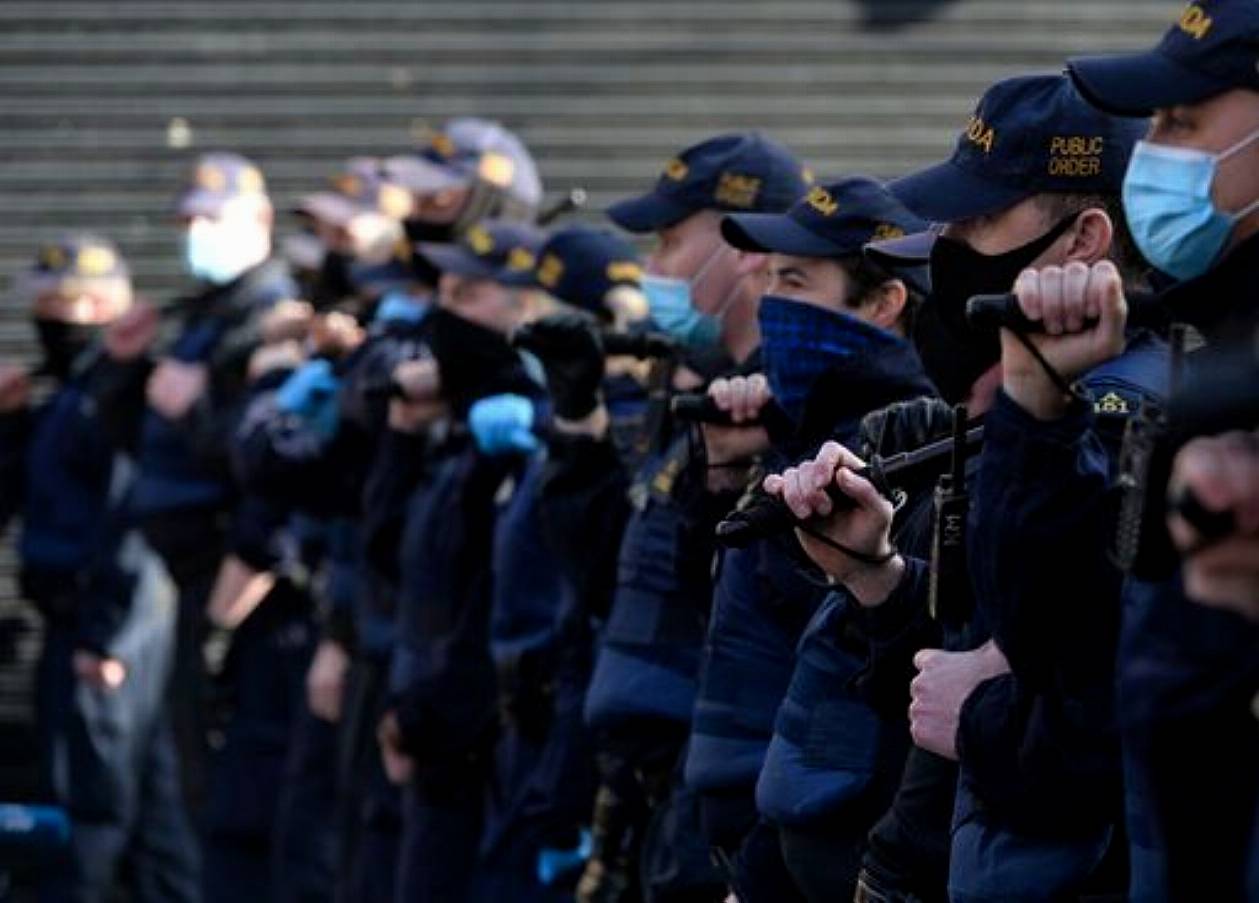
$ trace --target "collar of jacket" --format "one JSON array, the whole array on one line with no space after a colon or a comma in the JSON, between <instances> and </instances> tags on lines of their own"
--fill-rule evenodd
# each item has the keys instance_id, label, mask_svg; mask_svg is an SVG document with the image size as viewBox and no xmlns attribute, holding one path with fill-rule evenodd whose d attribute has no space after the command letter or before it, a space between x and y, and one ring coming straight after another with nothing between
<instances>
[{"instance_id":1,"label":"collar of jacket","mask_svg":"<svg viewBox=\"0 0 1259 903\"><path fill-rule=\"evenodd\" d=\"M1233 249L1213 268L1197 278L1173 285L1159 297L1159 303L1166 307L1174 320L1192 325L1212 344L1228 344L1236 341L1238 337L1254 330L1259 318L1259 232Z\"/></svg>"}]
</instances>

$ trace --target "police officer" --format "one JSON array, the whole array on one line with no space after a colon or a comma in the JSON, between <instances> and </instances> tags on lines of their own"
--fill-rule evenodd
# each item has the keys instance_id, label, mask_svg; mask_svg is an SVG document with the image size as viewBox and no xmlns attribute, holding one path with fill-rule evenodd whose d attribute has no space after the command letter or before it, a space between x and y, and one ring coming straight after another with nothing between
<instances>
[{"instance_id":1,"label":"police officer","mask_svg":"<svg viewBox=\"0 0 1259 903\"><path fill-rule=\"evenodd\" d=\"M494 550L494 601L490 629L491 650L497 664L500 704L505 717L496 752L497 776L487 819L479 893L487 900L511 886L516 894L532 893L536 899L558 899L571 893L583 859L583 832L593 797L593 748L582 718L582 703L594 648L589 616L564 578L539 499L549 462L540 440L534 436L535 410L522 396L499 396L479 401L471 411L470 424L482 453L529 454L528 462L496 523ZM643 389L633 376L635 364L621 355L604 356L603 339L646 317L646 302L639 289L642 271L634 248L608 230L576 225L555 232L536 254L536 264L524 272L504 274L505 281L536 286L566 306L565 311L532 323L516 332L514 343L539 357L545 369L550 409L558 416L577 418L594 408L601 391L615 424L633 418L645 399Z\"/></svg>"},{"instance_id":2,"label":"police officer","mask_svg":"<svg viewBox=\"0 0 1259 903\"><path fill-rule=\"evenodd\" d=\"M552 481L563 490L551 496L569 512L560 531L570 536L600 537L600 548L571 563L570 573L597 611L611 605L586 702L586 720L601 734L602 786L595 814L596 852L579 893L585 899L616 899L635 882L637 850L643 836L647 797L658 803L667 798L689 723L703 629L703 611L695 603L710 596L711 524L688 523L679 500L690 478L691 448L684 435L664 431L652 437L653 454L635 476L638 510L631 514L624 503L628 477L607 437L607 410L601 403L579 420L556 418L556 429L574 437L563 453L572 466ZM607 211L613 222L632 232L656 234L659 242L648 257L644 285L654 323L682 345L691 387L721 371L730 359L745 360L757 344L755 314L765 257L737 253L720 239L721 211L782 211L805 191L805 171L786 150L757 134L729 134L700 142L670 161L651 192L615 204ZM659 859L650 869L674 874L679 894L716 878L693 829L678 827L694 818L692 801L682 800L675 813L659 817ZM647 895L662 900L668 892L663 881Z\"/></svg>"},{"instance_id":3,"label":"police officer","mask_svg":"<svg viewBox=\"0 0 1259 903\"><path fill-rule=\"evenodd\" d=\"M183 320L173 342L157 362L148 357L157 335L156 312L139 306L117 324L118 340L111 343L105 409L116 431L137 448L138 476L132 503L150 542L164 559L181 592L180 645L174 682L176 729L190 800L200 801L204 793L204 724L200 712L200 640L204 625L204 610L219 568L234 529L249 527L245 520L232 521L234 494L227 458L229 437L245 392L249 359L260 342L262 315L280 300L294 298L296 289L281 263L270 260L272 211L260 170L237 154L211 153L198 159L176 207L183 227L185 267L198 284L194 292L174 303Z\"/></svg>"},{"instance_id":4,"label":"police officer","mask_svg":"<svg viewBox=\"0 0 1259 903\"><path fill-rule=\"evenodd\" d=\"M906 337L916 301L905 284L861 257L865 243L926 228L875 180L857 177L814 188L784 214L730 214L723 220L723 235L736 249L769 254L770 286L759 307L762 375L716 380L708 391L718 406L738 419L733 427L703 426L710 485L734 479L746 486L754 454L785 464L831 435L855 445L857 423L867 410L933 392ZM783 863L777 825L758 823L755 790L780 707L791 680L797 641L827 591L806 575L793 539L786 535L725 552L720 561L685 773L688 785L700 791L705 833L730 864L731 882L741 900L792 899L796 882ZM778 760L770 815L794 811L793 828L806 818L796 800L778 800L786 786L803 797L817 794L808 769L794 769ZM767 406L783 413L772 434L757 422ZM795 699L791 713L817 711L817 699ZM809 685L820 689L826 681L813 679Z\"/></svg>"},{"instance_id":5,"label":"police officer","mask_svg":"<svg viewBox=\"0 0 1259 903\"><path fill-rule=\"evenodd\" d=\"M530 223L536 216L544 194L535 161L519 137L495 121L474 117L457 117L430 134L426 143L411 153L388 158L382 163L386 180L413 192L414 204L404 223L408 237L414 242L449 242L480 221L488 219ZM422 256L416 263L424 268Z\"/></svg>"},{"instance_id":6,"label":"police officer","mask_svg":"<svg viewBox=\"0 0 1259 903\"><path fill-rule=\"evenodd\" d=\"M498 277L515 252L532 250L538 243L526 225L484 223L470 228L453 250L421 245L420 250L442 269L438 307L429 314L428 342L433 358L401 365L394 374L407 396L391 403L392 438L383 448L406 500L399 545L398 629L390 671L390 708L382 720L379 735L387 774L403 787L403 829L397 893L400 900L468 899L472 890L490 774L497 719L497 698L489 632L494 576L490 563L498 495L505 480L518 476L521 461L513 456L481 454L466 430L469 409L480 398L506 392L529 397L541 393L505 337L509 330L542 311L537 293L508 286Z\"/></svg>"},{"instance_id":7,"label":"police officer","mask_svg":"<svg viewBox=\"0 0 1259 903\"><path fill-rule=\"evenodd\" d=\"M411 215L416 202L413 191L386 178L385 161L371 156L349 159L327 189L303 197L294 211L303 223L302 231L284 242L285 255L303 277L306 296L319 311L335 306L368 321L387 293L407 290L415 280L409 243L404 239L402 222Z\"/></svg>"},{"instance_id":8,"label":"police officer","mask_svg":"<svg viewBox=\"0 0 1259 903\"><path fill-rule=\"evenodd\" d=\"M339 731L356 625L355 600L359 560L356 521L376 423L360 404L342 406L348 377L369 369L376 355L412 340L426 310L428 289L414 275L400 220L411 212L411 192L384 180L380 159L356 157L333 182L333 189L304 197L298 209L312 227L313 258L322 260L313 289L314 310L307 309L302 339L309 357L270 392L260 392L250 406L236 444L237 472L245 485L291 512L296 552L280 567L311 591L322 635L305 678L304 702L296 712L275 819L272 894L276 900L332 898L336 887L339 809L344 802L344 766Z\"/></svg>"},{"instance_id":9,"label":"police officer","mask_svg":"<svg viewBox=\"0 0 1259 903\"><path fill-rule=\"evenodd\" d=\"M1113 242L1115 194L1134 133L1133 122L1099 115L1085 105L1064 78L1029 76L998 83L984 95L951 161L893 184L893 190L922 216L949 223L930 251L932 294L914 331L929 372L949 401L968 397L972 413L990 410L998 375L999 346L993 332L976 332L965 324L964 308L971 295L1008 288L1026 265L1048 261L1099 260L1113 256L1130 275L1142 264ZM1001 896L1069 893L1095 879L1104 885L1114 878L1102 868L1114 819L1115 761L1097 732L1084 737L1042 722L1028 689L1021 704L976 711L975 729L986 728L988 743L961 744L966 779L958 795L949 893ZM920 652L915 660L923 671L914 683L911 728L916 744L934 756L914 755L893 809L872 835L862 894L941 896L954 775L946 762L960 752L948 719L972 687L1024 689L1023 664L1007 665L999 629L1001 611L991 589L978 582L977 612L964 627L943 637L947 648L974 650L963 653ZM847 585L857 603L879 614L866 620L886 640L907 629L920 609L914 601L917 566L900 554L875 567L846 557L805 538L806 546L828 572ZM819 460L788 477L785 497L807 513L817 481L845 483L849 492L865 494L860 513L840 517L852 529L827 531L828 538L871 555L887 553L890 512L867 482L845 471L858 463L848 451L828 445ZM1156 342L1142 339L1123 362L1091 372L1084 382L1099 400L1112 393L1131 409L1158 389L1164 355ZM1017 787L996 765L1010 750L996 741L1027 737L1046 744L1076 742L1071 781L1045 764L1024 772ZM1110 691L1103 676L1073 685L1072 704L1104 722ZM1091 661L1095 676L1106 673L1108 651L1100 629L1098 643L1085 652L1077 641L1060 641L1064 652ZM971 856L984 843L1003 843L1004 856L981 863ZM1082 801L1056 809L1067 797L1063 788L1092 781ZM1034 159L1007 150L1020 141L1041 150ZM950 345L975 351L949 363ZM974 533L995 534L985 519L977 519ZM1121 415L1112 422L1112 452L1123 422ZM1083 139L1078 145L1052 141L1063 134ZM999 636L996 644L984 642L990 628ZM1035 873L1035 887L1018 877Z\"/></svg>"},{"instance_id":10,"label":"police officer","mask_svg":"<svg viewBox=\"0 0 1259 903\"><path fill-rule=\"evenodd\" d=\"M337 899L393 899L400 816L397 790L383 774L375 733L384 706L385 680L394 629L398 509L380 453L395 365L425 355L426 318L439 274L432 264L408 247L404 268L396 258L376 266L343 248L342 236L332 236L324 274L339 287L329 297L357 296L356 311L367 323L368 339L346 358L333 361L314 359L297 371L275 397L262 397L249 419L240 455L250 485L294 508L337 520L331 547L328 618L308 676L309 707L317 719L338 724L339 843L336 892ZM478 121L432 139L445 153L425 147L418 153L348 168L354 182L337 179L338 193L356 202L347 207L338 199L332 205L351 226L360 216L404 209L404 233L443 242L456 236L455 216L473 194L494 208L526 215L541 197L535 166L519 139L495 124ZM317 744L294 749L294 764L318 756ZM396 189L406 194L397 204Z\"/></svg>"},{"instance_id":11,"label":"police officer","mask_svg":"<svg viewBox=\"0 0 1259 903\"><path fill-rule=\"evenodd\" d=\"M43 898L53 900L109 900L124 861L129 861L136 900L199 900L197 846L182 807L178 768L168 715L166 693L174 657L176 592L167 572L128 518L126 500L134 474L133 462L109 443L91 387L102 358L100 331L131 308L132 292L128 269L112 242L90 234L72 234L43 248L34 264L15 279L15 295L30 304L44 356L40 370L54 381L53 393L33 412L28 410L26 372L7 365L0 376L4 519L20 512L24 524L19 549L23 590L45 618L44 648L37 674L36 703L45 790L69 812L72 827L69 860L47 877Z\"/></svg>"},{"instance_id":12,"label":"police officer","mask_svg":"<svg viewBox=\"0 0 1259 903\"><path fill-rule=\"evenodd\" d=\"M1259 730L1250 707L1259 683L1256 625L1234 612L1191 603L1246 599L1236 583L1211 584L1229 569L1229 555L1244 551L1254 524L1241 517L1235 539L1195 555L1198 537L1185 519L1172 515L1173 534L1190 555L1177 574L1143 573L1126 584L1118 672L1132 882L1128 892L1133 900L1255 897L1256 755ZM1215 356L1255 330L1255 235L1259 230L1255 170L1259 93L1255 48L1259 17L1252 4L1224 1L1189 4L1154 51L1126 56L1071 60L1068 72L1086 99L1110 113L1154 116L1148 133L1131 158L1124 180L1124 211L1138 246L1154 265L1180 281L1158 299L1178 318L1197 326L1209 342L1205 357L1191 356L1189 367L1209 366ZM1088 462L1083 451L1101 429L1055 392L1009 337L1003 336L1003 359L1010 360L1004 388L1025 437L1000 445L1003 474L1028 473L1021 446L1053 441L1054 454L1045 458L1050 492L1069 494L1078 508L1058 522L1064 532L1108 530L1109 521L1092 507L1111 477L1099 460ZM1032 342L1053 368L1068 379L1124 350L1123 323L1131 299L1106 266L1038 268L1021 276L1015 288L1023 311L1046 327ZM1211 510L1226 511L1255 496L1243 477L1254 464L1254 447L1236 434L1189 445L1179 456L1171 491L1193 488ZM1062 545L1038 542L1025 552L1037 575L1062 567ZM1026 492L1007 516L1038 519L1054 509L1045 497ZM1095 559L1084 558L1085 575L1101 569ZM992 579L1008 582L994 561ZM1008 522L994 511L994 528ZM1241 489L1219 491L1227 482ZM1232 384L1220 392L1243 391Z\"/></svg>"}]
</instances>

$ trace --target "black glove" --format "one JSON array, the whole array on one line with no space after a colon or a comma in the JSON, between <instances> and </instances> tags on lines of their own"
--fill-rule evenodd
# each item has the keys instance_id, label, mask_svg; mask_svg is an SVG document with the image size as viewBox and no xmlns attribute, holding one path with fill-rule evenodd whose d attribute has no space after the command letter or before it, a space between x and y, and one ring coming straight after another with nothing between
<instances>
[{"instance_id":1,"label":"black glove","mask_svg":"<svg viewBox=\"0 0 1259 903\"><path fill-rule=\"evenodd\" d=\"M599 405L599 393L605 370L605 356L597 325L590 317L569 313L550 316L523 327L516 334L513 340L516 346L534 354L545 367L547 383L556 415L566 420L579 420L589 415Z\"/></svg>"},{"instance_id":2,"label":"black glove","mask_svg":"<svg viewBox=\"0 0 1259 903\"><path fill-rule=\"evenodd\" d=\"M922 397L913 400L897 402L868 414L862 420L860 430L860 443L863 455L868 458L876 454L883 457L915 449L952 434L953 416L951 406L936 397Z\"/></svg>"}]
</instances>

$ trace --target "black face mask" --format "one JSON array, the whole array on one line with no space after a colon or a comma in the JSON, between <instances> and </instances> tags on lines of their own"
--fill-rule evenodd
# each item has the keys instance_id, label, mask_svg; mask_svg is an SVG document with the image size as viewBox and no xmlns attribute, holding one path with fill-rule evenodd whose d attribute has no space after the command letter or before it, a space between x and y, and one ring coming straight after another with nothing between
<instances>
[{"instance_id":1,"label":"black face mask","mask_svg":"<svg viewBox=\"0 0 1259 903\"><path fill-rule=\"evenodd\" d=\"M341 252L329 250L325 253L319 271L314 278L311 294L311 302L318 310L326 310L346 298L354 295L354 287L350 279L350 271L351 257Z\"/></svg>"},{"instance_id":2,"label":"black face mask","mask_svg":"<svg viewBox=\"0 0 1259 903\"><path fill-rule=\"evenodd\" d=\"M403 227L408 240L413 246L423 243L449 244L456 242L456 227L454 223L437 224L418 220L404 220ZM437 287L441 273L427 258L417 252L412 252L410 259L410 267L414 281L427 286Z\"/></svg>"},{"instance_id":3,"label":"black face mask","mask_svg":"<svg viewBox=\"0 0 1259 903\"><path fill-rule=\"evenodd\" d=\"M421 243L451 243L455 241L455 223L435 223L414 219L403 220L403 229L408 239L412 244Z\"/></svg>"},{"instance_id":4,"label":"black face mask","mask_svg":"<svg viewBox=\"0 0 1259 903\"><path fill-rule=\"evenodd\" d=\"M44 356L42 368L45 372L59 380L64 380L69 376L75 360L96 340L100 333L100 327L95 325L74 324L52 319L36 318L35 325Z\"/></svg>"},{"instance_id":5,"label":"black face mask","mask_svg":"<svg viewBox=\"0 0 1259 903\"><path fill-rule=\"evenodd\" d=\"M442 394L457 414L461 417L476 399L504 392L527 392L532 385L524 371L520 357L502 334L440 307L434 307L424 319L427 343L438 363L441 376Z\"/></svg>"},{"instance_id":6,"label":"black face mask","mask_svg":"<svg viewBox=\"0 0 1259 903\"><path fill-rule=\"evenodd\" d=\"M929 377L950 404L964 401L977 378L1000 360L1000 344L997 330L974 330L965 319L966 304L974 295L1010 292L1020 273L1049 248L1077 219L1079 213L1071 213L1041 236L1023 245L998 255L981 254L960 241L941 236L932 248L930 263L932 291L914 318L913 341Z\"/></svg>"}]
</instances>

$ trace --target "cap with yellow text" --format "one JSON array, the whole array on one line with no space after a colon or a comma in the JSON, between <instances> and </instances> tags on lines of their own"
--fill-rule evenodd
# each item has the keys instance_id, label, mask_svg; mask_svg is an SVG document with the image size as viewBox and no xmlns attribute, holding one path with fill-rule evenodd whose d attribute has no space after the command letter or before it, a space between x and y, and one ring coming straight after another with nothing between
<instances>
[{"instance_id":1,"label":"cap with yellow text","mask_svg":"<svg viewBox=\"0 0 1259 903\"><path fill-rule=\"evenodd\" d=\"M1132 149L1145 132L1146 124L1142 119L1115 116L1102 112L1085 102L1065 75L1046 74L1015 77L996 83L984 93L956 144L951 159L891 182L888 187L913 213L933 222L946 223L994 214L1038 193L1118 194Z\"/></svg>"},{"instance_id":2,"label":"cap with yellow text","mask_svg":"<svg viewBox=\"0 0 1259 903\"><path fill-rule=\"evenodd\" d=\"M607 293L618 286L640 287L643 271L636 251L628 242L610 230L583 225L575 225L556 231L538 251L536 264L531 272L518 274L505 280L512 284L537 286L563 302L596 313L602 311Z\"/></svg>"},{"instance_id":3,"label":"cap with yellow text","mask_svg":"<svg viewBox=\"0 0 1259 903\"><path fill-rule=\"evenodd\" d=\"M666 164L654 187L648 193L614 203L606 213L617 226L634 233L645 233L667 228L702 210L761 212L782 212L804 195L814 178L799 160L783 146L755 132L719 135L688 148Z\"/></svg>"},{"instance_id":4,"label":"cap with yellow text","mask_svg":"<svg viewBox=\"0 0 1259 903\"><path fill-rule=\"evenodd\" d=\"M182 217L218 217L228 202L245 197L267 201L266 185L261 170L252 162L239 154L228 152L211 152L198 157L192 169L186 188L179 196L176 203L176 213Z\"/></svg>"},{"instance_id":5,"label":"cap with yellow text","mask_svg":"<svg viewBox=\"0 0 1259 903\"><path fill-rule=\"evenodd\" d=\"M1195 104L1237 87L1259 92L1259 4L1251 0L1201 0L1187 4L1155 49L1140 53L1072 58L1067 64L1068 73L1085 99L1099 108L1116 114L1148 116L1156 109Z\"/></svg>"},{"instance_id":6,"label":"cap with yellow text","mask_svg":"<svg viewBox=\"0 0 1259 903\"><path fill-rule=\"evenodd\" d=\"M16 275L13 288L15 297L24 302L30 302L48 294L72 295L84 292L113 292L118 289L130 289L130 271L114 243L104 237L89 233L69 233L40 247L33 263Z\"/></svg>"}]
</instances>

